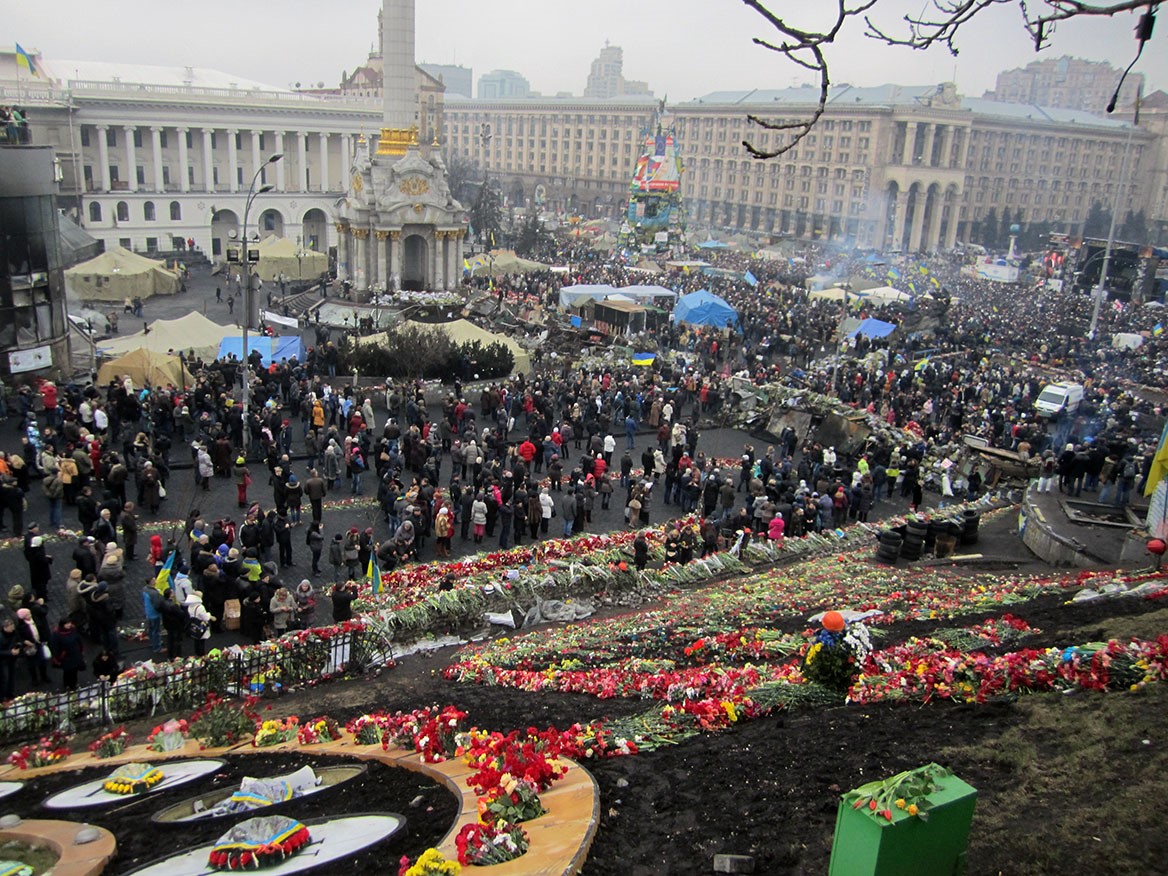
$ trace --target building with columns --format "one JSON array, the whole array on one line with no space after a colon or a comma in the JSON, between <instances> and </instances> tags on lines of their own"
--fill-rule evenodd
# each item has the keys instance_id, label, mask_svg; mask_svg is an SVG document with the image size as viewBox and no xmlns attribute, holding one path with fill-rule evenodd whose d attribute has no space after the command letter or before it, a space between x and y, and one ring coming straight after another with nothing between
<instances>
[{"instance_id":1,"label":"building with columns","mask_svg":"<svg viewBox=\"0 0 1168 876\"><path fill-rule=\"evenodd\" d=\"M989 212L1021 211L1024 222L1047 222L1072 234L1080 230L1093 201L1109 208L1116 198L1124 151L1131 149L1127 190L1120 199L1134 211L1144 207L1155 220L1144 181L1153 171L1158 133L1077 110L1054 109L961 97L950 83L937 86L832 87L824 116L794 150L768 161L753 160L740 145L744 139L765 150L791 142L792 131L767 131L747 121L748 113L778 124L809 119L819 93L811 88L718 92L670 107L685 166L683 185L691 225L823 239L852 240L861 246L912 251L942 249L967 240ZM616 218L620 216L641 135L651 123L655 101L627 96L611 100L568 98L497 101L446 100L448 152L474 161L503 180L504 191L555 209Z\"/></svg>"},{"instance_id":2,"label":"building with columns","mask_svg":"<svg viewBox=\"0 0 1168 876\"><path fill-rule=\"evenodd\" d=\"M379 136L362 143L336 227L339 236L338 277L353 284L360 294L389 291L453 289L462 280L463 242L468 226L467 213L451 194L437 138L428 147L419 143L419 94L415 53L415 0L384 0L382 13L383 117Z\"/></svg>"}]
</instances>

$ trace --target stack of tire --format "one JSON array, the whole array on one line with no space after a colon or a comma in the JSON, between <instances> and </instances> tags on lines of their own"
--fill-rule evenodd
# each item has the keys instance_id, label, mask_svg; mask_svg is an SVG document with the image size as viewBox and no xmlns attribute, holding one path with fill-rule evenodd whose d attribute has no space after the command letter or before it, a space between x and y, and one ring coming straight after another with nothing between
<instances>
[{"instance_id":1,"label":"stack of tire","mask_svg":"<svg viewBox=\"0 0 1168 876\"><path fill-rule=\"evenodd\" d=\"M892 529L880 530L878 538L879 544L877 551L877 557L882 563L895 564L901 552L903 538L900 533Z\"/></svg>"},{"instance_id":2,"label":"stack of tire","mask_svg":"<svg viewBox=\"0 0 1168 876\"><path fill-rule=\"evenodd\" d=\"M979 534L980 512L972 509L966 509L963 513L960 524L961 528L959 537L959 541L962 546L968 546L976 544L979 538Z\"/></svg>"},{"instance_id":3,"label":"stack of tire","mask_svg":"<svg viewBox=\"0 0 1168 876\"><path fill-rule=\"evenodd\" d=\"M928 523L916 521L908 521L905 525L905 532L900 550L900 557L909 561L916 561L921 558L928 533Z\"/></svg>"}]
</instances>

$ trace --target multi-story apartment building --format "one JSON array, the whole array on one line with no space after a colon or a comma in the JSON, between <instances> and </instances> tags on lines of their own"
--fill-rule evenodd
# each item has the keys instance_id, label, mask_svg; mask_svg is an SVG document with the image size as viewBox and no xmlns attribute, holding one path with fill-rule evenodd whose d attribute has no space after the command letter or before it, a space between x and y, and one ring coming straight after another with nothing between
<instances>
[{"instance_id":1,"label":"multi-story apartment building","mask_svg":"<svg viewBox=\"0 0 1168 876\"><path fill-rule=\"evenodd\" d=\"M1033 61L1024 67L1003 71L998 74L994 89L983 96L988 99L1000 102L1031 104L1052 107L1082 110L1099 114L1103 113L1119 84L1122 72L1105 62L1095 62L1068 56ZM1130 107L1144 84L1144 74L1131 72L1124 80L1118 98L1118 106Z\"/></svg>"}]
</instances>

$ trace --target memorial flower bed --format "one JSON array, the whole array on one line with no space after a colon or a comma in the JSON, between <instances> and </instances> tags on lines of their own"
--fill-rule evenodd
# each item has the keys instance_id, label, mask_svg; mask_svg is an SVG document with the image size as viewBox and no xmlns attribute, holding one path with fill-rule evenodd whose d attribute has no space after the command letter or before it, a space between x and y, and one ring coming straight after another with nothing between
<instances>
[{"instance_id":1,"label":"memorial flower bed","mask_svg":"<svg viewBox=\"0 0 1168 876\"><path fill-rule=\"evenodd\" d=\"M69 757L71 750L68 745L69 736L61 731L54 731L46 736L41 738L38 743L25 745L10 753L6 761L22 770L47 766L57 763Z\"/></svg>"}]
</instances>

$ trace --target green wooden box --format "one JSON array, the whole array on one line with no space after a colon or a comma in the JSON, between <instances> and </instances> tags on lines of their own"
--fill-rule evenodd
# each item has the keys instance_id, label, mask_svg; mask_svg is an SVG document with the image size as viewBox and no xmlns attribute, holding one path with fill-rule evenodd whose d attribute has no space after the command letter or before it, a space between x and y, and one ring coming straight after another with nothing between
<instances>
[{"instance_id":1,"label":"green wooden box","mask_svg":"<svg viewBox=\"0 0 1168 876\"><path fill-rule=\"evenodd\" d=\"M865 810L855 810L850 803L841 803L838 811L828 876L960 876L964 871L966 849L977 796L976 789L954 776L941 779L942 787L928 797L933 806L927 822L894 808L892 821L874 818Z\"/></svg>"}]
</instances>

